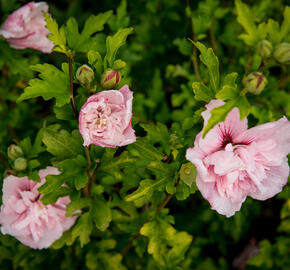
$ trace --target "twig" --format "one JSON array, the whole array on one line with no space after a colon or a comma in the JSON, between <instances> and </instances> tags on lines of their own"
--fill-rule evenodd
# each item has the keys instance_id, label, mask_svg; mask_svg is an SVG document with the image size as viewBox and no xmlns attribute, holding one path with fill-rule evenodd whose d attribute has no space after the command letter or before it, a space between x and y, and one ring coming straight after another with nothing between
<instances>
[{"instance_id":1,"label":"twig","mask_svg":"<svg viewBox=\"0 0 290 270\"><path fill-rule=\"evenodd\" d=\"M197 48L194 46L193 45L192 58L193 66L196 77L199 82L201 79L199 71L197 56ZM197 41L196 40L194 32L194 28L193 21L191 17L188 17L191 30L192 38L193 41ZM188 0L186 0L186 5L190 10L190 1Z\"/></svg>"},{"instance_id":2,"label":"twig","mask_svg":"<svg viewBox=\"0 0 290 270\"><path fill-rule=\"evenodd\" d=\"M156 215L159 215L161 210L164 208L173 196L173 194L167 194L167 195L164 199L159 205L156 211Z\"/></svg>"},{"instance_id":3,"label":"twig","mask_svg":"<svg viewBox=\"0 0 290 270\"><path fill-rule=\"evenodd\" d=\"M140 230L143 225L139 228L139 229L138 233L131 237L128 243L122 251L121 254L123 258L129 251L132 247L135 240L136 240L140 237L141 233L140 235Z\"/></svg>"},{"instance_id":4,"label":"twig","mask_svg":"<svg viewBox=\"0 0 290 270\"><path fill-rule=\"evenodd\" d=\"M72 63L73 59L72 56L69 56L68 58L69 68L69 72L70 88L70 100L72 107L75 118L78 119L78 114L74 98L73 80L73 70Z\"/></svg>"},{"instance_id":5,"label":"twig","mask_svg":"<svg viewBox=\"0 0 290 270\"><path fill-rule=\"evenodd\" d=\"M90 172L90 171L92 164L90 156L89 147L86 146L85 149L86 156L88 164L87 168L86 169L87 174L89 179L87 183L84 188L83 193L85 197L89 197L90 196L90 192L93 184L96 173L96 170L95 170L92 172Z\"/></svg>"}]
</instances>

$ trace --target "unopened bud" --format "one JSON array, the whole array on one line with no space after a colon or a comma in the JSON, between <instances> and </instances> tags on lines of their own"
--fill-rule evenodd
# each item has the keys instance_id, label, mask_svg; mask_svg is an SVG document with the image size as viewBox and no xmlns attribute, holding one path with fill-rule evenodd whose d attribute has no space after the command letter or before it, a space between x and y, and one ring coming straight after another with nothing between
<instances>
[{"instance_id":1,"label":"unopened bud","mask_svg":"<svg viewBox=\"0 0 290 270\"><path fill-rule=\"evenodd\" d=\"M13 160L13 161L19 157L22 157L23 155L23 150L18 146L14 144L11 144L8 148L7 152L8 158L9 156L9 159Z\"/></svg>"},{"instance_id":2,"label":"unopened bud","mask_svg":"<svg viewBox=\"0 0 290 270\"><path fill-rule=\"evenodd\" d=\"M264 89L268 82L266 78L262 73L258 72L251 72L243 81L243 82L248 92L253 93L251 94L259 95Z\"/></svg>"},{"instance_id":3,"label":"unopened bud","mask_svg":"<svg viewBox=\"0 0 290 270\"><path fill-rule=\"evenodd\" d=\"M267 40L263 40L258 43L258 50L261 57L266 58L270 57L273 49L272 44Z\"/></svg>"},{"instance_id":4,"label":"unopened bud","mask_svg":"<svg viewBox=\"0 0 290 270\"><path fill-rule=\"evenodd\" d=\"M14 162L14 169L18 171L22 171L26 169L27 167L27 160L25 158L21 157L17 158Z\"/></svg>"},{"instance_id":5,"label":"unopened bud","mask_svg":"<svg viewBox=\"0 0 290 270\"><path fill-rule=\"evenodd\" d=\"M182 165L180 171L180 179L186 184L190 187L191 187L192 183L195 181L197 173L196 167L190 162L189 162Z\"/></svg>"},{"instance_id":6,"label":"unopened bud","mask_svg":"<svg viewBox=\"0 0 290 270\"><path fill-rule=\"evenodd\" d=\"M87 88L91 87L90 86L90 84L94 79L94 72L90 67L86 65L81 65L83 66L79 67L76 73L76 77L81 84Z\"/></svg>"},{"instance_id":7,"label":"unopened bud","mask_svg":"<svg viewBox=\"0 0 290 270\"><path fill-rule=\"evenodd\" d=\"M280 43L276 48L274 52L274 57L279 63L284 64L290 64L290 43Z\"/></svg>"},{"instance_id":8,"label":"unopened bud","mask_svg":"<svg viewBox=\"0 0 290 270\"><path fill-rule=\"evenodd\" d=\"M101 85L103 89L113 89L119 84L120 80L120 76L118 71L110 69L108 69L102 74L101 79Z\"/></svg>"}]
</instances>

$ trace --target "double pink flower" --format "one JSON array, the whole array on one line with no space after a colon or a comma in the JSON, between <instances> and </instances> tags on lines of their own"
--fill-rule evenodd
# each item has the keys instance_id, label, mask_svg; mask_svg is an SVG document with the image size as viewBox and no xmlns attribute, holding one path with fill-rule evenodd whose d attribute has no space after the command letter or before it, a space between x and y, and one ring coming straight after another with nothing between
<instances>
[{"instance_id":1,"label":"double pink flower","mask_svg":"<svg viewBox=\"0 0 290 270\"><path fill-rule=\"evenodd\" d=\"M92 144L98 145L104 147L112 147L128 145L136 141L135 132L131 125L133 92L129 90L127 84L119 90L111 90L103 91L89 97L86 103L82 106L79 117L79 130L84 140L84 146L88 146Z\"/></svg>"},{"instance_id":2,"label":"double pink flower","mask_svg":"<svg viewBox=\"0 0 290 270\"><path fill-rule=\"evenodd\" d=\"M66 207L70 200L68 196L59 198L55 204L43 205L40 199L42 195L38 192L38 188L45 182L46 175L51 174L59 174L59 171L53 167L48 167L38 172L41 179L41 184L30 180L26 177L21 178L11 175L4 179L3 190L3 202L0 213L0 217L1 233L12 235L25 245L35 249L47 248L55 241L62 236L63 232L71 228L71 226L75 223L76 217L65 217Z\"/></svg>"},{"instance_id":3,"label":"double pink flower","mask_svg":"<svg viewBox=\"0 0 290 270\"><path fill-rule=\"evenodd\" d=\"M43 2L33 3L35 2L30 2L12 13L6 20L0 30L0 34L10 43L11 47L18 49L32 48L33 49L39 50L45 53L50 53L54 46L53 42L52 42L46 37L49 33L45 26L46 24L42 12L43 11L47 13L48 11L48 7L47 3Z\"/></svg>"},{"instance_id":4,"label":"double pink flower","mask_svg":"<svg viewBox=\"0 0 290 270\"><path fill-rule=\"evenodd\" d=\"M197 173L196 183L204 198L208 200L212 208L219 213L230 217L237 211L239 211L247 196L260 200L265 200L272 197L281 191L283 187L287 182L289 171L287 156L290 150L290 124L286 117L282 118L278 121L264 124L247 130L247 119L240 120L239 110L235 107L227 116L225 122L217 124L203 139L201 131L196 137L193 148L189 148L185 157L197 167ZM205 127L211 115L210 111L214 108L222 105L224 102L217 100L213 100L206 106L207 110L202 113L204 120Z\"/></svg>"}]
</instances>

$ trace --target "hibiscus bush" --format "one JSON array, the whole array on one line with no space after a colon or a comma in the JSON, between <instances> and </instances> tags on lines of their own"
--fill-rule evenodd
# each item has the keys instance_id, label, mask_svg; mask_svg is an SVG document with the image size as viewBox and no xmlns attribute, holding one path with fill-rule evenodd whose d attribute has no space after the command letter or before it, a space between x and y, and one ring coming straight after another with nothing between
<instances>
[{"instance_id":1,"label":"hibiscus bush","mask_svg":"<svg viewBox=\"0 0 290 270\"><path fill-rule=\"evenodd\" d=\"M15 0L0 0L0 115L0 183L2 187L0 217L0 269L103 269L107 270L140 269L154 270L229 269L288 269L290 264L290 189L288 184L289 168L287 157L290 151L290 79L289 75L290 53L290 8L284 0L242 1L203 0L199 1L160 0L120 1L68 1L34 2Z\"/></svg>"}]
</instances>

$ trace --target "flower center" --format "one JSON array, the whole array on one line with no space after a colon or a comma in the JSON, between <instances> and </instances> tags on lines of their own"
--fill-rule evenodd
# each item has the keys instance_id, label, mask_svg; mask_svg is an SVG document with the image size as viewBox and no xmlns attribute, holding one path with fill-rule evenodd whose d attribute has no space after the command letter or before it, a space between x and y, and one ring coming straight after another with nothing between
<instances>
[{"instance_id":1,"label":"flower center","mask_svg":"<svg viewBox=\"0 0 290 270\"><path fill-rule=\"evenodd\" d=\"M95 120L94 122L95 126L98 130L102 130L106 127L107 123L107 118L111 111L109 106L103 106L99 105L96 109L95 116Z\"/></svg>"}]
</instances>

